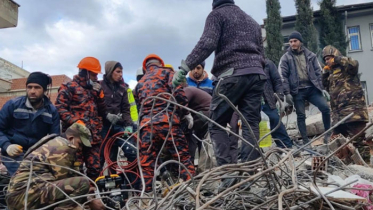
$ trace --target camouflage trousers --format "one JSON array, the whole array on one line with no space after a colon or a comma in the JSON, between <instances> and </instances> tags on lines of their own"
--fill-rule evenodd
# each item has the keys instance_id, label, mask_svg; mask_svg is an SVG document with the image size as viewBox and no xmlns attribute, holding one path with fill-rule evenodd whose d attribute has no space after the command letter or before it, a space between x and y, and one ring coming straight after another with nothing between
<instances>
[{"instance_id":1,"label":"camouflage trousers","mask_svg":"<svg viewBox=\"0 0 373 210\"><path fill-rule=\"evenodd\" d=\"M87 169L87 176L93 180L93 181L98 177L99 177L101 171L100 162L100 148L101 144L92 144L92 147L83 147L83 149L81 153L77 154L77 160L82 163L84 162Z\"/></svg>"},{"instance_id":2,"label":"camouflage trousers","mask_svg":"<svg viewBox=\"0 0 373 210\"><path fill-rule=\"evenodd\" d=\"M333 135L335 135L342 134L343 136L351 138L352 137L359 133L359 132L365 128L366 124L367 123L363 121L359 121L357 122L351 122L342 124L337 127L333 130ZM365 162L369 163L370 161L370 149L368 145L364 144L363 140L364 136L363 132L362 136L357 139L353 144L358 150L361 156Z\"/></svg>"},{"instance_id":3,"label":"camouflage trousers","mask_svg":"<svg viewBox=\"0 0 373 210\"><path fill-rule=\"evenodd\" d=\"M180 125L175 125L171 128L171 132L169 133L169 123L163 123L161 124L153 124L153 132L151 131L151 127L152 126L148 125L141 129L140 133L141 139L141 144L139 152L140 153L141 165L143 172L147 192L152 191L152 183L154 174L155 162L158 155L162 152L161 149L164 141L167 141L164 148L171 155L174 160L179 161L179 157L181 163L185 165L189 172L194 176L195 174L195 169L190 159L190 155L188 149L188 144L182 131ZM181 167L180 175L182 179L187 180L191 178L187 171ZM158 163L159 166L160 159Z\"/></svg>"},{"instance_id":4,"label":"camouflage trousers","mask_svg":"<svg viewBox=\"0 0 373 210\"><path fill-rule=\"evenodd\" d=\"M28 194L27 203L27 209L33 209L45 207L52 204L66 199L65 193L70 197L73 197L88 194L90 186L89 182L86 178L82 177L74 177L65 179L48 183L31 183ZM26 187L23 190L15 191L7 195L6 198L7 205L9 210L24 210L24 204ZM48 209L60 210L64 210L81 209L74 201L69 200L62 203L58 204ZM86 200L86 198L79 198L74 200L82 205Z\"/></svg>"}]
</instances>

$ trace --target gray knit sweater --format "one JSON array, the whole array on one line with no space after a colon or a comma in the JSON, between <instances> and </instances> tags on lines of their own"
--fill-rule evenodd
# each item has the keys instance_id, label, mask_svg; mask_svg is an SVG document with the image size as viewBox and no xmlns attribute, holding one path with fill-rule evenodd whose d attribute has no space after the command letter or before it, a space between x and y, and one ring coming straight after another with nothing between
<instances>
[{"instance_id":1,"label":"gray knit sweater","mask_svg":"<svg viewBox=\"0 0 373 210\"><path fill-rule=\"evenodd\" d=\"M233 4L223 4L212 11L207 18L203 34L199 41L191 53L186 59L186 63L190 69L194 69L199 64L211 55L211 53L215 51L215 58L213 67L211 71L214 76L218 77L228 69L233 68L236 70L244 70L248 74L264 74L263 69L265 65L264 51L262 43L261 28L259 24L250 16L248 15L237 6Z\"/></svg>"}]
</instances>

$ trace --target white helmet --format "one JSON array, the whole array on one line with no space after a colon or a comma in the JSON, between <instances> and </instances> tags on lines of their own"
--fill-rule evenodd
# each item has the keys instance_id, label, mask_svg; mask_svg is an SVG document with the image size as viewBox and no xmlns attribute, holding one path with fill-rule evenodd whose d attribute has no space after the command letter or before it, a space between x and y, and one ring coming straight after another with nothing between
<instances>
[{"instance_id":1,"label":"white helmet","mask_svg":"<svg viewBox=\"0 0 373 210\"><path fill-rule=\"evenodd\" d=\"M144 71L142 67L138 68L140 69L137 69L136 76L138 82L142 77L144 75Z\"/></svg>"}]
</instances>

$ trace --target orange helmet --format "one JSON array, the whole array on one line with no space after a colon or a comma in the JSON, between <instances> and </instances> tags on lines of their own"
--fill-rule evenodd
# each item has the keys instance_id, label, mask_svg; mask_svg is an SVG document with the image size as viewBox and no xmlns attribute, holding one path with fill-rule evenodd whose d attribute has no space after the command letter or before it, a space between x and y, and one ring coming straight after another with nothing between
<instances>
[{"instance_id":1,"label":"orange helmet","mask_svg":"<svg viewBox=\"0 0 373 210\"><path fill-rule=\"evenodd\" d=\"M85 69L94 73L101 74L101 66L99 60L93 57L84 57L79 63L77 67L80 69Z\"/></svg>"},{"instance_id":2,"label":"orange helmet","mask_svg":"<svg viewBox=\"0 0 373 210\"><path fill-rule=\"evenodd\" d=\"M163 66L164 66L164 62L158 55L154 54L150 54L144 59L143 64L143 69L146 69L146 64L148 60L152 59L156 59L160 61L162 65Z\"/></svg>"}]
</instances>

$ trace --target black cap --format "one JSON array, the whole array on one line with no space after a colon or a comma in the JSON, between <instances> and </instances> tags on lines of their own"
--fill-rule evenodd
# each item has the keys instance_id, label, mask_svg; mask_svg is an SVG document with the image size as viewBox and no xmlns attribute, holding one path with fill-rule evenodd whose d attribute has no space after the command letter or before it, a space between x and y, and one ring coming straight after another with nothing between
<instances>
[{"instance_id":1,"label":"black cap","mask_svg":"<svg viewBox=\"0 0 373 210\"><path fill-rule=\"evenodd\" d=\"M47 90L47 86L51 84L51 79L48 75L41 72L32 72L27 79L26 86L30 83L35 83L40 85L43 89L45 91Z\"/></svg>"},{"instance_id":2,"label":"black cap","mask_svg":"<svg viewBox=\"0 0 373 210\"><path fill-rule=\"evenodd\" d=\"M202 62L198 65L201 65L203 68L204 70L205 66L205 61Z\"/></svg>"},{"instance_id":3,"label":"black cap","mask_svg":"<svg viewBox=\"0 0 373 210\"><path fill-rule=\"evenodd\" d=\"M296 39L303 43L303 38L301 34L297 31L295 31L291 33L289 37L289 41L292 39Z\"/></svg>"}]
</instances>

